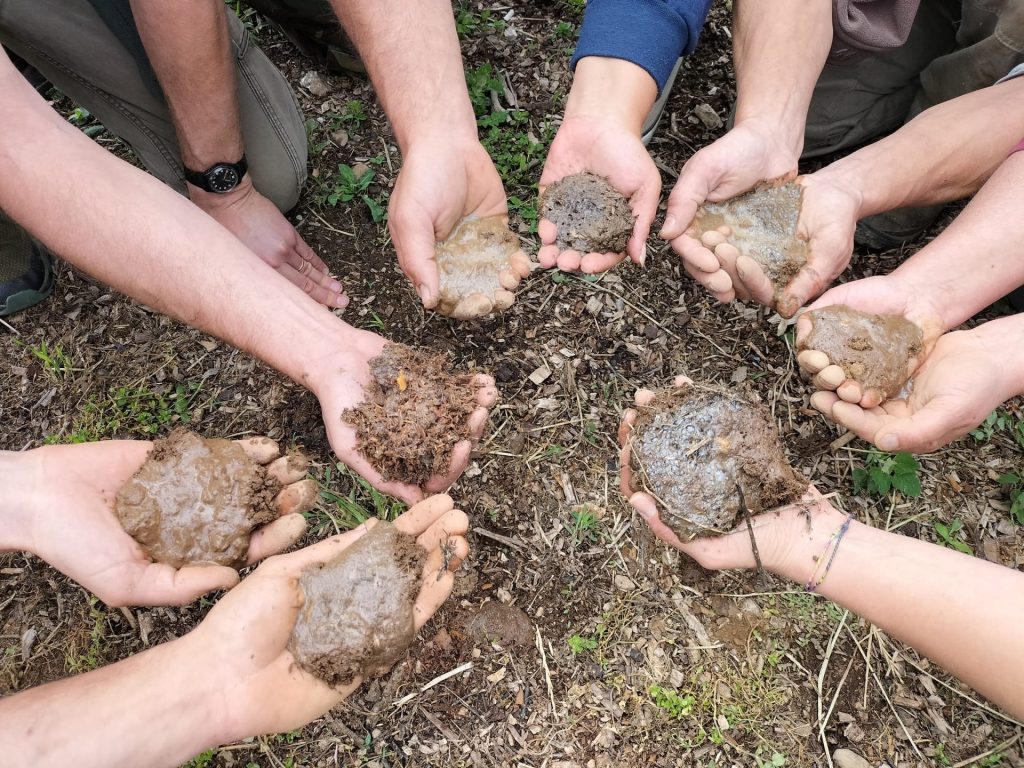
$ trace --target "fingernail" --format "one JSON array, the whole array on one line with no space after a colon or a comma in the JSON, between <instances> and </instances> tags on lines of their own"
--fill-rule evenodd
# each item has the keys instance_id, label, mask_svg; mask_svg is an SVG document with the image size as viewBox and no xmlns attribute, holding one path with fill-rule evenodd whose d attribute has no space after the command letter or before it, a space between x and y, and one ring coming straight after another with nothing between
<instances>
[{"instance_id":1,"label":"fingernail","mask_svg":"<svg viewBox=\"0 0 1024 768\"><path fill-rule=\"evenodd\" d=\"M878 443L878 447L882 450L888 452L892 452L897 450L899 446L899 442L897 436L890 433L879 438Z\"/></svg>"},{"instance_id":2,"label":"fingernail","mask_svg":"<svg viewBox=\"0 0 1024 768\"><path fill-rule=\"evenodd\" d=\"M418 284L416 290L422 301L425 306L428 302L430 297L429 292L426 286L422 284Z\"/></svg>"},{"instance_id":3,"label":"fingernail","mask_svg":"<svg viewBox=\"0 0 1024 768\"><path fill-rule=\"evenodd\" d=\"M335 302L337 308L344 308L348 306L350 302L350 298L345 295L341 295L337 297Z\"/></svg>"},{"instance_id":4,"label":"fingernail","mask_svg":"<svg viewBox=\"0 0 1024 768\"><path fill-rule=\"evenodd\" d=\"M641 267L645 266L646 259L647 255L647 247L645 243L642 247L639 257L639 264Z\"/></svg>"},{"instance_id":5,"label":"fingernail","mask_svg":"<svg viewBox=\"0 0 1024 768\"><path fill-rule=\"evenodd\" d=\"M669 230L676 226L676 217L670 213L666 218L664 222L663 226L661 230L660 236L664 237L664 233Z\"/></svg>"},{"instance_id":6,"label":"fingernail","mask_svg":"<svg viewBox=\"0 0 1024 768\"><path fill-rule=\"evenodd\" d=\"M342 290L342 284L336 280L331 282L329 288L332 292L336 293L340 293Z\"/></svg>"}]
</instances>

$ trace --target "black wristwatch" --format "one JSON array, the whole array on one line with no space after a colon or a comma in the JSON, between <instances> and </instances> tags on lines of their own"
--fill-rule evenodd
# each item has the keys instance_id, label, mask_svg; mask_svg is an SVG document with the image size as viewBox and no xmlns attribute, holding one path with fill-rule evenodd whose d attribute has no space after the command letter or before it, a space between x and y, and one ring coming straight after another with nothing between
<instances>
[{"instance_id":1,"label":"black wristwatch","mask_svg":"<svg viewBox=\"0 0 1024 768\"><path fill-rule=\"evenodd\" d=\"M195 171L185 167L184 171L185 179L191 184L208 192L221 194L230 192L238 187L247 171L248 165L244 154L237 163L218 163L203 171Z\"/></svg>"}]
</instances>

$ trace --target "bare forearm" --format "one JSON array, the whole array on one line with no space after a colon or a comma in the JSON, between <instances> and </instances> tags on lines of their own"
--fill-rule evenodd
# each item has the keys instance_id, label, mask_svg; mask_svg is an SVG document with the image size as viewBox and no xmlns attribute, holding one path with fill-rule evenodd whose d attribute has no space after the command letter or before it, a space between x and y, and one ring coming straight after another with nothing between
<instances>
[{"instance_id":1,"label":"bare forearm","mask_svg":"<svg viewBox=\"0 0 1024 768\"><path fill-rule=\"evenodd\" d=\"M860 218L900 207L926 205L960 199L977 191L1021 138L1024 122L1024 77L968 94L929 109L891 135L831 164L817 174L857 193L862 200Z\"/></svg>"},{"instance_id":2,"label":"bare forearm","mask_svg":"<svg viewBox=\"0 0 1024 768\"><path fill-rule=\"evenodd\" d=\"M169 105L181 148L183 161L188 168L202 170L217 162L235 162L242 156L243 146L233 64L226 18L227 8L221 0L190 0L186 2L168 3L157 0L130 0L140 35Z\"/></svg>"},{"instance_id":3,"label":"bare forearm","mask_svg":"<svg viewBox=\"0 0 1024 768\"><path fill-rule=\"evenodd\" d=\"M446 0L422 0L412 3L402 0L380 0L370 3L353 0L331 0L346 30L359 50L385 111L392 123L401 148L405 153L418 136L443 134L476 140L476 122L466 87L464 70L450 2Z\"/></svg>"},{"instance_id":4,"label":"bare forearm","mask_svg":"<svg viewBox=\"0 0 1024 768\"><path fill-rule=\"evenodd\" d=\"M635 64L624 60L591 56L579 60L566 106L565 118L582 117L591 117L623 124L639 137L644 122L657 97L657 84L647 71Z\"/></svg>"},{"instance_id":5,"label":"bare forearm","mask_svg":"<svg viewBox=\"0 0 1024 768\"><path fill-rule=\"evenodd\" d=\"M51 766L176 766L219 742L217 705L219 692L202 688L204 677L193 659L195 649L186 648L187 640L176 640L102 669L36 688L0 700L0 752L10 764L44 767Z\"/></svg>"},{"instance_id":6,"label":"bare forearm","mask_svg":"<svg viewBox=\"0 0 1024 768\"><path fill-rule=\"evenodd\" d=\"M735 4L734 39L734 57L737 85L736 124L754 120L770 128L793 156L794 163L801 153L808 110L815 85L829 53L832 39L832 3L827 0L779 0L768 3L757 0L738 0Z\"/></svg>"},{"instance_id":7,"label":"bare forearm","mask_svg":"<svg viewBox=\"0 0 1024 768\"><path fill-rule=\"evenodd\" d=\"M911 646L1019 718L1024 714L1024 668L1018 662L1024 650L1024 619L1014 607L1024 604L1024 574L919 540L883 531L854 522L840 545L830 571L818 592L876 625ZM813 533L799 540L794 552L777 572L802 585L808 578L830 535L842 522L843 516L835 511L813 517Z\"/></svg>"}]
</instances>

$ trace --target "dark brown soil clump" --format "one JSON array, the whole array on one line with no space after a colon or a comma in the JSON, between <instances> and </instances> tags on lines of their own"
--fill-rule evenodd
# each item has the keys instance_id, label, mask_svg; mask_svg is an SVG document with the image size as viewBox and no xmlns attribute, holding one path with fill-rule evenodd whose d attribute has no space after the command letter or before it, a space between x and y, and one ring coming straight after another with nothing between
<instances>
[{"instance_id":1,"label":"dark brown soil clump","mask_svg":"<svg viewBox=\"0 0 1024 768\"><path fill-rule=\"evenodd\" d=\"M749 513L756 514L799 500L809 484L788 463L774 425L764 407L736 394L716 387L693 385L659 392L650 405L641 409L631 437L635 487L653 494L663 507L662 520L684 541L703 536L727 533L734 529L741 509L739 487Z\"/></svg>"},{"instance_id":2,"label":"dark brown soil clump","mask_svg":"<svg viewBox=\"0 0 1024 768\"><path fill-rule=\"evenodd\" d=\"M534 645L535 633L533 622L521 609L494 600L490 600L465 617L464 625L467 635L476 642L485 643L496 643L505 648L516 646Z\"/></svg>"},{"instance_id":3,"label":"dark brown soil clump","mask_svg":"<svg viewBox=\"0 0 1024 768\"><path fill-rule=\"evenodd\" d=\"M897 396L909 377L909 362L919 354L923 347L923 334L918 326L899 315L871 315L841 304L807 312L812 322L812 330L799 346L798 352L808 349L824 352L832 363L841 367L849 378L856 380L863 388L880 391L887 398Z\"/></svg>"},{"instance_id":4,"label":"dark brown soil clump","mask_svg":"<svg viewBox=\"0 0 1024 768\"><path fill-rule=\"evenodd\" d=\"M369 678L382 676L403 656L415 638L414 604L419 592L425 553L412 536L402 533L390 523L379 521L370 531L328 563L313 565L304 571L300 580L304 601L292 632L289 648L301 668L332 686L347 685L356 677Z\"/></svg>"},{"instance_id":5,"label":"dark brown soil clump","mask_svg":"<svg viewBox=\"0 0 1024 768\"><path fill-rule=\"evenodd\" d=\"M511 267L510 259L520 248L519 240L510 230L503 216L482 217L468 217L460 221L446 240L435 245L435 255L440 277L440 291L438 311L445 315L451 315L462 300L474 294L480 294L489 297L504 290L499 279L499 273Z\"/></svg>"},{"instance_id":6,"label":"dark brown soil clump","mask_svg":"<svg viewBox=\"0 0 1024 768\"><path fill-rule=\"evenodd\" d=\"M634 223L632 212L625 197L602 177L589 173L581 173L564 177L547 188L541 200L541 215L557 226L557 245L561 250L572 249L584 254L591 252L604 253L621 253L625 251Z\"/></svg>"},{"instance_id":7,"label":"dark brown soil clump","mask_svg":"<svg viewBox=\"0 0 1024 768\"><path fill-rule=\"evenodd\" d=\"M372 378L366 389L366 399L356 407L347 409L342 413L341 420L354 426L357 436L357 448L387 481L397 481L420 485L432 476L446 473L449 468L452 451L456 443L469 437L467 419L476 407L476 387L470 374L451 374L449 361L445 355L418 350L399 344L388 344L379 356L369 361Z\"/></svg>"},{"instance_id":8,"label":"dark brown soil clump","mask_svg":"<svg viewBox=\"0 0 1024 768\"><path fill-rule=\"evenodd\" d=\"M777 296L807 262L807 243L796 234L801 209L802 187L794 181L773 180L762 183L749 192L721 203L706 203L698 212L694 224L697 236L725 225L732 230L726 240L759 264L774 286Z\"/></svg>"},{"instance_id":9,"label":"dark brown soil clump","mask_svg":"<svg viewBox=\"0 0 1024 768\"><path fill-rule=\"evenodd\" d=\"M164 439L156 441L146 461L116 495L115 511L123 527L155 561L179 568L186 565L217 564L238 568L245 565L252 530L278 517L274 499L281 486L235 442L221 439L206 439L180 428Z\"/></svg>"}]
</instances>

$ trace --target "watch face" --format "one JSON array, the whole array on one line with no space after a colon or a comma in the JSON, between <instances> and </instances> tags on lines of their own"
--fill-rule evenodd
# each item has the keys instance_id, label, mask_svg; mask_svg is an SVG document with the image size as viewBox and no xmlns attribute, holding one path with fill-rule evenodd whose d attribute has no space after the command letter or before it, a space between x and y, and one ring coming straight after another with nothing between
<instances>
[{"instance_id":1,"label":"watch face","mask_svg":"<svg viewBox=\"0 0 1024 768\"><path fill-rule=\"evenodd\" d=\"M238 171L232 166L228 165L218 165L207 173L207 180L211 189L216 192L228 192L234 189L240 182Z\"/></svg>"}]
</instances>

